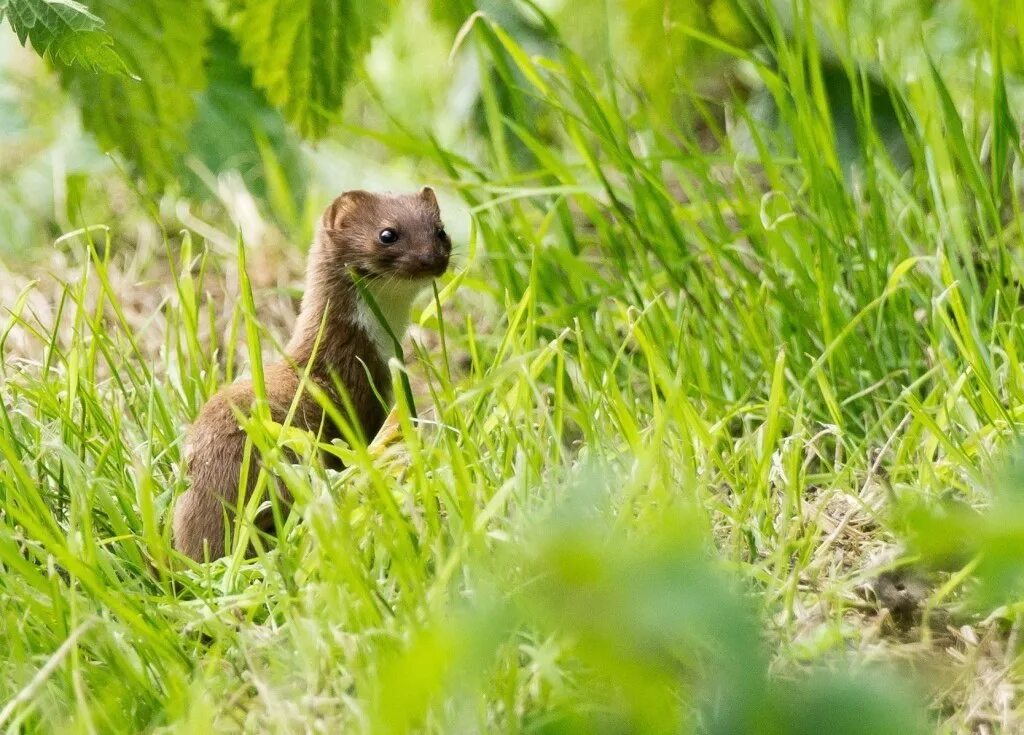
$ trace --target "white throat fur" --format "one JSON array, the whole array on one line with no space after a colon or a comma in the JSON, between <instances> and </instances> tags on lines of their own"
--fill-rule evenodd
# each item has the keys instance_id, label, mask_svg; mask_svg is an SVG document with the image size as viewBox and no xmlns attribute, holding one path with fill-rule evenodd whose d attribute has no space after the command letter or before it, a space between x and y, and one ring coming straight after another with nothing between
<instances>
[{"instance_id":1,"label":"white throat fur","mask_svg":"<svg viewBox=\"0 0 1024 735\"><path fill-rule=\"evenodd\" d=\"M388 332L363 295L364 288L373 300L390 329L400 341L408 327L410 310L412 302L419 293L430 281L429 279L409 280L394 279L382 282L374 280L366 282L357 294L355 311L352 321L367 334L385 363L395 355L394 344Z\"/></svg>"}]
</instances>

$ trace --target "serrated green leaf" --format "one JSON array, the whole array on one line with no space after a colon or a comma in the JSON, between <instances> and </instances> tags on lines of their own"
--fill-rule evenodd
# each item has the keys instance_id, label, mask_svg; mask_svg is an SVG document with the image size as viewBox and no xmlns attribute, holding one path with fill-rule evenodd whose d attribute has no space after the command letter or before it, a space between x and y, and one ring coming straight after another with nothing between
<instances>
[{"instance_id":1,"label":"serrated green leaf","mask_svg":"<svg viewBox=\"0 0 1024 735\"><path fill-rule=\"evenodd\" d=\"M124 64L114 49L112 37L106 32L102 19L93 14L87 7L73 0L0 0L0 19L6 17L22 45L31 42L33 48L41 55L60 65L75 66L91 71L101 71L124 74L125 70Z\"/></svg>"},{"instance_id":2,"label":"serrated green leaf","mask_svg":"<svg viewBox=\"0 0 1024 735\"><path fill-rule=\"evenodd\" d=\"M381 29L392 3L367 0L341 3L334 0L246 0L242 10L234 16L232 27L241 48L243 61L252 69L256 86L263 90L270 102L280 108L303 136L316 137L323 135L342 102L344 91L354 65L366 51L372 38Z\"/></svg>"},{"instance_id":3,"label":"serrated green leaf","mask_svg":"<svg viewBox=\"0 0 1024 735\"><path fill-rule=\"evenodd\" d=\"M77 68L66 68L62 74L63 83L77 99L82 109L83 122L104 148L119 150L136 172L157 189L175 174L180 156L187 148L186 134L195 115L195 93L205 86L204 58L209 21L203 0L167 0L157 3L138 3L131 0L96 0L91 7L118 41L118 48L136 79L87 73Z\"/></svg>"}]
</instances>

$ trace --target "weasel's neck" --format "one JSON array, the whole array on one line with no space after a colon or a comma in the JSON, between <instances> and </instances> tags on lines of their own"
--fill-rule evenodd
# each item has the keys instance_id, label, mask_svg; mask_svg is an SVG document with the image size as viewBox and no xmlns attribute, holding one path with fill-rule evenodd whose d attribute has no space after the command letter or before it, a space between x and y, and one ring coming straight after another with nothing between
<instances>
[{"instance_id":1,"label":"weasel's neck","mask_svg":"<svg viewBox=\"0 0 1024 735\"><path fill-rule=\"evenodd\" d=\"M395 354L394 341L344 269L320 262L318 249L314 248L307 273L306 288L294 333L286 348L289 358L302 366L313 359L315 372L347 373L346 364L356 359L365 361L375 358L386 364ZM392 333L401 341L408 325L411 302L427 282L385 279L375 279L364 284L363 288L374 301Z\"/></svg>"}]
</instances>

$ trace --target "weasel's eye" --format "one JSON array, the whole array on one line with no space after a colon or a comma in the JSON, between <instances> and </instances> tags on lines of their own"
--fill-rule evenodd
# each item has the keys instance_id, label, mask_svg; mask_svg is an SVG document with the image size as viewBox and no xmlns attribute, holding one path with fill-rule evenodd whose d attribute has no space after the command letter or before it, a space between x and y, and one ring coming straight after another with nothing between
<instances>
[{"instance_id":1,"label":"weasel's eye","mask_svg":"<svg viewBox=\"0 0 1024 735\"><path fill-rule=\"evenodd\" d=\"M398 233L392 229L388 228L381 231L378 236L381 243L387 245L394 244L399 238Z\"/></svg>"},{"instance_id":2,"label":"weasel's eye","mask_svg":"<svg viewBox=\"0 0 1024 735\"><path fill-rule=\"evenodd\" d=\"M435 232L436 237L441 240L447 240L448 236L443 226L437 228Z\"/></svg>"}]
</instances>

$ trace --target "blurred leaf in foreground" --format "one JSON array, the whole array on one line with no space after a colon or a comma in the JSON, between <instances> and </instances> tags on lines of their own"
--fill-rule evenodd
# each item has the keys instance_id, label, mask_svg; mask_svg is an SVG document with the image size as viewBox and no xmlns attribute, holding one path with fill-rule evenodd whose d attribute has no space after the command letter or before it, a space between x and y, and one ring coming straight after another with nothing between
<instances>
[{"instance_id":1,"label":"blurred leaf in foreground","mask_svg":"<svg viewBox=\"0 0 1024 735\"><path fill-rule=\"evenodd\" d=\"M547 733L628 733L691 732L905 734L925 731L923 719L910 694L894 684L883 671L868 678L836 673L781 680L769 674L769 653L760 635L757 616L732 580L710 559L701 526L686 513L666 509L664 523L654 532L635 537L617 523L611 501L581 485L552 516L524 533L521 542L503 548L480 574L472 601L437 617L392 657L380 680L375 719L381 732L402 732L438 715L445 723L473 728L466 718L479 711L489 674L504 654L537 659L535 675L548 692L544 709L523 716L534 730Z\"/></svg>"},{"instance_id":2,"label":"blurred leaf in foreground","mask_svg":"<svg viewBox=\"0 0 1024 735\"><path fill-rule=\"evenodd\" d=\"M962 503L949 502L938 508L916 507L908 515L911 549L922 556L927 563L943 568L962 568L961 577L965 578L970 571L978 584L972 592L972 600L985 611L1001 605L1019 603L1024 597L1024 445L1019 445L1010 451L994 474L991 484L993 495L992 507L983 513Z\"/></svg>"}]
</instances>

